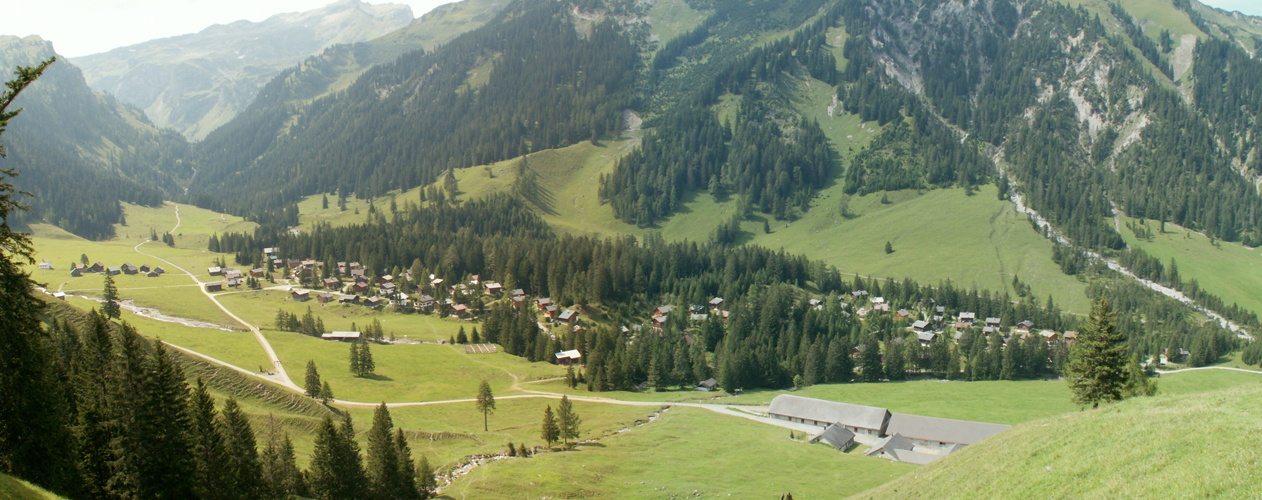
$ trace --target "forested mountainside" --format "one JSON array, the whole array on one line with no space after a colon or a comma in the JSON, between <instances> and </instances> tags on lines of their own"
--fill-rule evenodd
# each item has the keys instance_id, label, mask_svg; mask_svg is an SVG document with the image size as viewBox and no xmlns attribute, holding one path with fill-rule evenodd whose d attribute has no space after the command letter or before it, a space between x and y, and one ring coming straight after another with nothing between
<instances>
[{"instance_id":1,"label":"forested mountainside","mask_svg":"<svg viewBox=\"0 0 1262 500\"><path fill-rule=\"evenodd\" d=\"M258 112L243 116L200 145L197 161L200 176L188 193L198 202L220 207L227 202L261 211L294 202L300 195L337 190L342 195L368 196L430 182L443 172L600 137L617 128L619 112L632 104L636 48L612 20L586 22L581 31L570 21L570 4L527 2L501 10L496 20L432 52L418 50L367 72L345 91L316 100L290 120L283 107L267 105L274 88L283 99L283 82L268 84L254 105ZM219 198L213 193L244 187L244 202Z\"/></svg>"},{"instance_id":2,"label":"forested mountainside","mask_svg":"<svg viewBox=\"0 0 1262 500\"><path fill-rule=\"evenodd\" d=\"M197 140L229 120L252 102L259 89L283 70L335 44L349 44L373 39L405 26L414 21L410 6L399 4L370 5L356 0L341 0L321 8L297 13L278 14L260 22L239 21L224 25L214 25L196 33L155 40L73 59L93 89L111 94L121 101L141 108L156 125L175 129L190 139Z\"/></svg>"},{"instance_id":3,"label":"forested mountainside","mask_svg":"<svg viewBox=\"0 0 1262 500\"><path fill-rule=\"evenodd\" d=\"M14 182L18 188L34 195L23 202L31 204L30 213L15 213L11 224L45 220L83 237L98 239L113 236L113 225L124 221L119 201L154 206L177 191L176 177L188 177L182 160L188 153L188 144L176 133L154 127L140 110L123 104L106 95L93 92L86 84L80 71L59 57L35 84L17 98L14 105L23 109L23 119L13 123L3 139L8 158L0 159L0 167L21 172ZM11 69L17 66L32 66L55 56L52 44L37 37L18 38L0 36L0 66Z\"/></svg>"}]
</instances>

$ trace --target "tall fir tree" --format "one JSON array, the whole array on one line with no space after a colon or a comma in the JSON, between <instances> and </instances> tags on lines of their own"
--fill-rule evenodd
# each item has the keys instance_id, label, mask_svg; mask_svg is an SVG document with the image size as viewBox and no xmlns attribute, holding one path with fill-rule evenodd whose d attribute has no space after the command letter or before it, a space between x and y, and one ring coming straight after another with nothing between
<instances>
[{"instance_id":1,"label":"tall fir tree","mask_svg":"<svg viewBox=\"0 0 1262 500\"><path fill-rule=\"evenodd\" d=\"M309 360L306 366L305 385L304 385L306 396L318 399L321 397L321 382L316 365L313 360Z\"/></svg>"},{"instance_id":2,"label":"tall fir tree","mask_svg":"<svg viewBox=\"0 0 1262 500\"><path fill-rule=\"evenodd\" d=\"M400 468L398 450L393 440L393 422L384 401L375 411L372 425L367 434L368 445L367 464L367 473L371 485L370 490L372 497L383 500L392 500L398 498L403 486L399 476Z\"/></svg>"},{"instance_id":3,"label":"tall fir tree","mask_svg":"<svg viewBox=\"0 0 1262 500\"><path fill-rule=\"evenodd\" d=\"M371 375L375 372L375 363L370 348L370 342L364 341L359 348L359 367L361 371L361 376L365 377Z\"/></svg>"},{"instance_id":4,"label":"tall fir tree","mask_svg":"<svg viewBox=\"0 0 1262 500\"><path fill-rule=\"evenodd\" d=\"M564 394L558 406L557 417L560 436L567 446L570 440L577 441L580 435L581 418L578 414L574 412L572 402Z\"/></svg>"},{"instance_id":5,"label":"tall fir tree","mask_svg":"<svg viewBox=\"0 0 1262 500\"><path fill-rule=\"evenodd\" d=\"M351 342L350 344L349 367L352 374L357 377L362 377L364 372L361 367L358 342Z\"/></svg>"},{"instance_id":6,"label":"tall fir tree","mask_svg":"<svg viewBox=\"0 0 1262 500\"><path fill-rule=\"evenodd\" d=\"M484 431L488 431L488 423L489 415L495 411L495 399L489 384L485 379L480 384L476 402L476 406L479 412L483 413L484 417Z\"/></svg>"},{"instance_id":7,"label":"tall fir tree","mask_svg":"<svg viewBox=\"0 0 1262 500\"><path fill-rule=\"evenodd\" d=\"M102 309L104 313L108 318L117 319L121 317L121 311L119 303L119 295L111 273L107 269L104 275L104 280L103 301Z\"/></svg>"},{"instance_id":8,"label":"tall fir tree","mask_svg":"<svg viewBox=\"0 0 1262 500\"><path fill-rule=\"evenodd\" d=\"M549 404L545 409L543 416L541 428L541 439L545 441L550 448L556 441L560 439L560 431L553 410Z\"/></svg>"},{"instance_id":9,"label":"tall fir tree","mask_svg":"<svg viewBox=\"0 0 1262 500\"><path fill-rule=\"evenodd\" d=\"M226 472L226 464L227 460L223 434L214 401L201 377L197 381L197 386L192 395L190 409L191 413L189 433L193 443L193 456L196 473L192 479L197 497L208 498L218 494L227 481Z\"/></svg>"},{"instance_id":10,"label":"tall fir tree","mask_svg":"<svg viewBox=\"0 0 1262 500\"><path fill-rule=\"evenodd\" d=\"M1125 365L1127 348L1125 335L1116 326L1116 315L1107 299L1102 299L1094 305L1086 323L1082 325L1078 339L1072 349L1067 378L1073 393L1073 402L1083 405L1090 404L1094 410L1101 402L1110 402L1122 399L1127 378Z\"/></svg>"},{"instance_id":11,"label":"tall fir tree","mask_svg":"<svg viewBox=\"0 0 1262 500\"><path fill-rule=\"evenodd\" d=\"M225 438L225 448L227 452L227 467L229 482L223 486L228 489L225 496L231 499L248 500L262 497L266 490L262 477L262 468L257 449L257 442L248 418L235 399L230 397L224 404L222 415Z\"/></svg>"},{"instance_id":12,"label":"tall fir tree","mask_svg":"<svg viewBox=\"0 0 1262 500\"><path fill-rule=\"evenodd\" d=\"M184 499L194 496L192 484L186 480L194 475L193 447L188 432L190 425L188 414L188 388L182 371L168 353L164 343L158 341L154 348L149 372L145 378L144 396L137 416L134 437L138 446L138 497L158 499Z\"/></svg>"}]
</instances>

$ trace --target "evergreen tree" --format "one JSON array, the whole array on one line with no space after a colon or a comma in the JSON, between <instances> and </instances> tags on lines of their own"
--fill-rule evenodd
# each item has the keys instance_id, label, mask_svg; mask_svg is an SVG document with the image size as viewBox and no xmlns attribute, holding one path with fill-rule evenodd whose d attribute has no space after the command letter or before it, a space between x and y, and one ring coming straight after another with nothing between
<instances>
[{"instance_id":1,"label":"evergreen tree","mask_svg":"<svg viewBox=\"0 0 1262 500\"><path fill-rule=\"evenodd\" d=\"M419 463L416 469L416 474L418 478L418 488L421 500L431 498L437 489L437 483L434 470L430 464L426 456L422 455Z\"/></svg>"},{"instance_id":2,"label":"evergreen tree","mask_svg":"<svg viewBox=\"0 0 1262 500\"><path fill-rule=\"evenodd\" d=\"M468 338L466 334L463 326L461 326L455 338L455 343L460 344L468 344Z\"/></svg>"},{"instance_id":3,"label":"evergreen tree","mask_svg":"<svg viewBox=\"0 0 1262 500\"><path fill-rule=\"evenodd\" d=\"M361 377L365 374L361 367L361 360L358 347L358 342L352 342L350 345L350 372L357 377Z\"/></svg>"},{"instance_id":4,"label":"evergreen tree","mask_svg":"<svg viewBox=\"0 0 1262 500\"><path fill-rule=\"evenodd\" d=\"M35 264L30 236L11 229L10 222L18 219L25 208L19 201L20 194L9 180L18 174L13 170L0 168L0 471L27 480L56 492L71 493L77 486L73 473L71 435L66 429L71 417L65 405L61 390L52 372L51 356L40 318L43 302L33 294L32 283L22 265ZM15 80L7 82L5 90L0 96L0 136L4 133L6 126L21 110L8 110L17 95L35 81L55 58L31 67L17 67ZM5 156L4 146L0 143L0 159Z\"/></svg>"},{"instance_id":5,"label":"evergreen tree","mask_svg":"<svg viewBox=\"0 0 1262 500\"><path fill-rule=\"evenodd\" d=\"M1122 391L1122 397L1126 398L1138 396L1151 396L1156 394L1157 390L1157 382L1148 378L1140 362L1140 357L1138 352L1132 354L1131 358L1126 367L1126 381Z\"/></svg>"},{"instance_id":6,"label":"evergreen tree","mask_svg":"<svg viewBox=\"0 0 1262 500\"><path fill-rule=\"evenodd\" d=\"M570 440L578 440L580 433L581 417L573 411L572 403L565 394L563 396L558 407L557 416L560 436L567 446Z\"/></svg>"},{"instance_id":7,"label":"evergreen tree","mask_svg":"<svg viewBox=\"0 0 1262 500\"><path fill-rule=\"evenodd\" d=\"M1121 400L1126 380L1125 355L1127 349L1125 335L1116 328L1115 315L1109 302L1102 299L1094 305L1086 323L1082 326L1078 339L1071 351L1068 380L1074 395L1074 402L1083 405L1090 404L1096 409L1100 403Z\"/></svg>"},{"instance_id":8,"label":"evergreen tree","mask_svg":"<svg viewBox=\"0 0 1262 500\"><path fill-rule=\"evenodd\" d=\"M550 448L555 441L560 440L560 431L555 417L550 405L545 408L542 422L541 437Z\"/></svg>"},{"instance_id":9,"label":"evergreen tree","mask_svg":"<svg viewBox=\"0 0 1262 500\"><path fill-rule=\"evenodd\" d=\"M876 382L880 381L883 375L881 355L880 348L875 336L869 335L862 346L861 358L862 364L861 378L865 382Z\"/></svg>"},{"instance_id":10,"label":"evergreen tree","mask_svg":"<svg viewBox=\"0 0 1262 500\"><path fill-rule=\"evenodd\" d=\"M412 456L412 452L401 428L396 430L393 444L398 461L397 479L398 483L394 499L405 500L417 500L428 498L428 492L434 488L428 485L433 482L433 474L427 462L422 459L424 471L428 478L422 478L418 485L417 471ZM422 491L421 484L428 486Z\"/></svg>"},{"instance_id":11,"label":"evergreen tree","mask_svg":"<svg viewBox=\"0 0 1262 500\"><path fill-rule=\"evenodd\" d=\"M1003 350L1002 361L1002 366L999 378L1003 380L1015 380L1017 373L1016 353L1019 349L1020 341L1014 335Z\"/></svg>"},{"instance_id":12,"label":"evergreen tree","mask_svg":"<svg viewBox=\"0 0 1262 500\"><path fill-rule=\"evenodd\" d=\"M885 342L886 346L884 360L885 375L888 380L895 381L905 380L906 376L906 360L904 356L904 347L902 342L896 339Z\"/></svg>"},{"instance_id":13,"label":"evergreen tree","mask_svg":"<svg viewBox=\"0 0 1262 500\"><path fill-rule=\"evenodd\" d=\"M188 390L182 371L169 356L164 343L158 341L155 346L149 370L144 379L144 390L139 411L135 418L135 427L128 431L132 436L127 447L131 448L138 478L135 493L139 498L169 499L185 499L194 495L193 485L187 479L194 476L193 446L189 435Z\"/></svg>"},{"instance_id":14,"label":"evergreen tree","mask_svg":"<svg viewBox=\"0 0 1262 500\"><path fill-rule=\"evenodd\" d=\"M195 491L199 497L208 498L218 494L227 482L227 460L223 434L213 400L200 376L191 401L191 425L189 432L193 440L193 446L196 474L193 479Z\"/></svg>"},{"instance_id":15,"label":"evergreen tree","mask_svg":"<svg viewBox=\"0 0 1262 500\"><path fill-rule=\"evenodd\" d=\"M102 309L105 315L109 318L116 319L121 317L121 310L119 304L119 299L118 292L111 274L108 270L104 274L104 279L103 304Z\"/></svg>"},{"instance_id":16,"label":"evergreen tree","mask_svg":"<svg viewBox=\"0 0 1262 500\"><path fill-rule=\"evenodd\" d=\"M471 341L474 344L478 344L482 343L482 340L476 326L472 328Z\"/></svg>"},{"instance_id":17,"label":"evergreen tree","mask_svg":"<svg viewBox=\"0 0 1262 500\"><path fill-rule=\"evenodd\" d=\"M282 500L302 493L305 488L302 483L303 477L297 466L292 443L287 434L278 438L275 432L273 422L273 428L261 459L262 463L263 479L266 489L263 498L270 500Z\"/></svg>"},{"instance_id":18,"label":"evergreen tree","mask_svg":"<svg viewBox=\"0 0 1262 500\"><path fill-rule=\"evenodd\" d=\"M369 345L369 342L363 342L359 349L359 367L361 371L361 376L367 376L373 374L375 371L375 363L372 356Z\"/></svg>"},{"instance_id":19,"label":"evergreen tree","mask_svg":"<svg viewBox=\"0 0 1262 500\"><path fill-rule=\"evenodd\" d=\"M228 489L226 497L235 499L248 500L262 497L266 490L263 480L263 472L257 449L257 442L248 418L234 398L230 397L224 404L222 415L226 439L227 461L230 482L224 485Z\"/></svg>"},{"instance_id":20,"label":"evergreen tree","mask_svg":"<svg viewBox=\"0 0 1262 500\"><path fill-rule=\"evenodd\" d=\"M306 366L305 388L305 392L308 397L319 399L321 396L321 381L315 364L313 360L309 360Z\"/></svg>"},{"instance_id":21,"label":"evergreen tree","mask_svg":"<svg viewBox=\"0 0 1262 500\"><path fill-rule=\"evenodd\" d=\"M327 380L322 383L320 391L320 396L324 404L327 405L331 404L334 400L334 394Z\"/></svg>"},{"instance_id":22,"label":"evergreen tree","mask_svg":"<svg viewBox=\"0 0 1262 500\"><path fill-rule=\"evenodd\" d=\"M393 433L393 423L384 401L375 411L372 425L367 434L368 443L367 468L368 477L371 485L371 497L383 500L391 500L400 498L405 486L404 479L400 477L401 468L399 452Z\"/></svg>"},{"instance_id":23,"label":"evergreen tree","mask_svg":"<svg viewBox=\"0 0 1262 500\"><path fill-rule=\"evenodd\" d=\"M488 423L489 414L493 413L496 407L494 397L489 383L484 379L480 384L476 402L476 406L479 412L484 413L484 431L488 430Z\"/></svg>"}]
</instances>

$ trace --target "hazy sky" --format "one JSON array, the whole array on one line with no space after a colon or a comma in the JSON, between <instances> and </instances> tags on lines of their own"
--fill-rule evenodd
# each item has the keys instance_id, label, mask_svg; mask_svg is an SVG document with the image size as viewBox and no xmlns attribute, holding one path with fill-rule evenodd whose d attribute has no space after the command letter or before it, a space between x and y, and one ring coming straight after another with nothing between
<instances>
[{"instance_id":1,"label":"hazy sky","mask_svg":"<svg viewBox=\"0 0 1262 500\"><path fill-rule=\"evenodd\" d=\"M24 36L34 34L52 42L58 53L70 57L92 54L153 39L197 32L213 24L223 24L242 19L258 22L278 13L306 11L330 4L335 0L0 0L0 34ZM372 4L396 3L409 5L416 17L452 0L364 0Z\"/></svg>"},{"instance_id":2,"label":"hazy sky","mask_svg":"<svg viewBox=\"0 0 1262 500\"><path fill-rule=\"evenodd\" d=\"M33 33L53 42L57 51L63 55L73 57L106 51L113 48L155 39L200 31L213 24L222 24L242 19L259 21L278 13L304 11L327 5L334 0L0 0L0 34L25 36ZM1262 0L1200 0L1216 7L1262 16ZM367 3L403 3L410 5L416 17L449 0L370 0Z\"/></svg>"}]
</instances>

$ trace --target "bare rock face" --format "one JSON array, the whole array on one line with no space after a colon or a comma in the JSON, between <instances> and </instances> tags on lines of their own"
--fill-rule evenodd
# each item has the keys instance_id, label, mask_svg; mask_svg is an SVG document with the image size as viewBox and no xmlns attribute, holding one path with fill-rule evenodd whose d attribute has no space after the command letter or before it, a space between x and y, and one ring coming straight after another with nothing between
<instances>
[{"instance_id":1,"label":"bare rock face","mask_svg":"<svg viewBox=\"0 0 1262 500\"><path fill-rule=\"evenodd\" d=\"M112 94L121 101L141 108L157 126L174 128L189 139L198 140L216 127L228 121L249 104L262 86L284 69L292 66L332 45L359 42L379 37L411 23L414 17L409 6L397 4L370 5L357 0L342 0L325 7L305 12L279 14L258 23L243 21L209 27L197 33L155 40L74 59L92 89Z\"/></svg>"}]
</instances>

